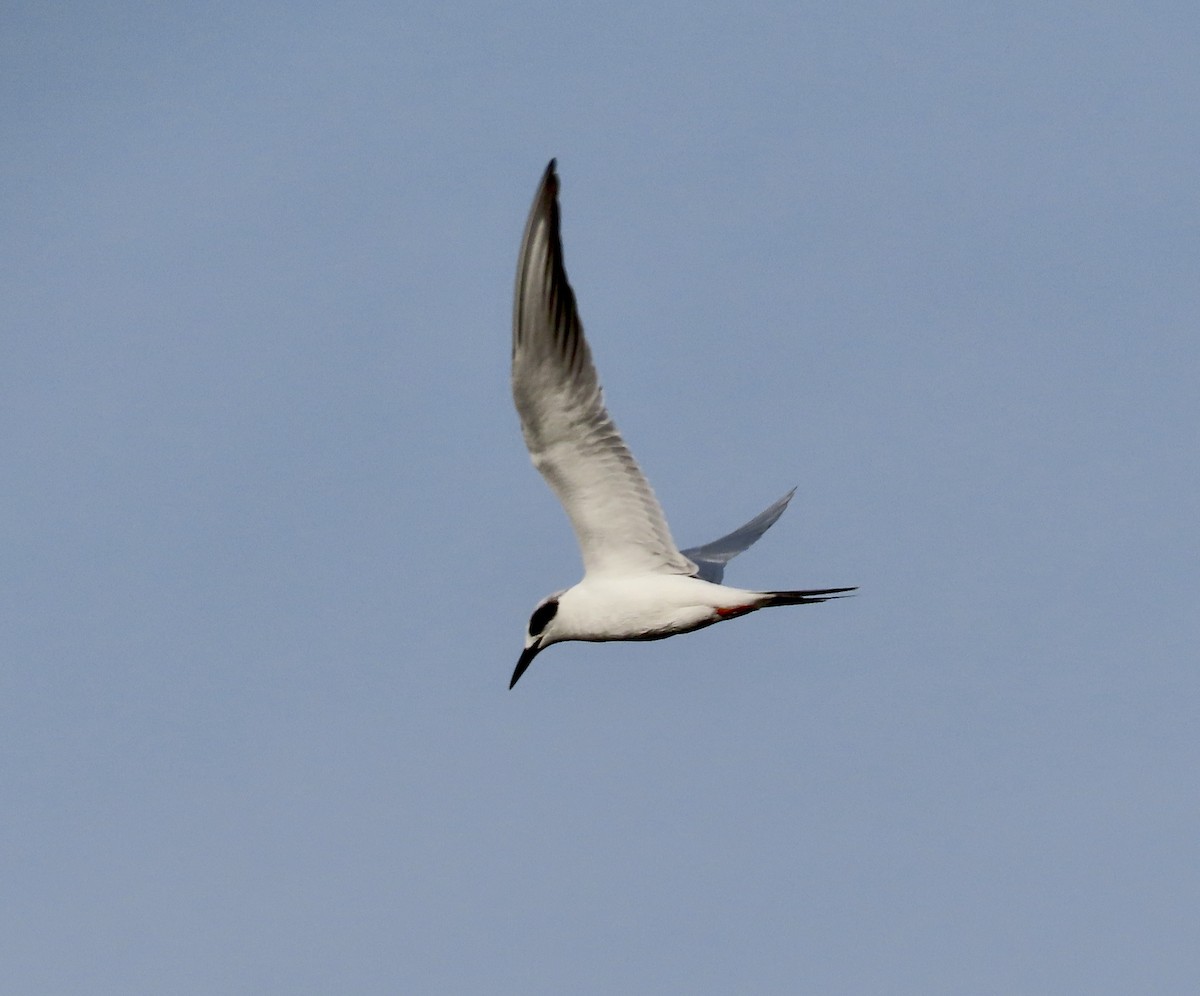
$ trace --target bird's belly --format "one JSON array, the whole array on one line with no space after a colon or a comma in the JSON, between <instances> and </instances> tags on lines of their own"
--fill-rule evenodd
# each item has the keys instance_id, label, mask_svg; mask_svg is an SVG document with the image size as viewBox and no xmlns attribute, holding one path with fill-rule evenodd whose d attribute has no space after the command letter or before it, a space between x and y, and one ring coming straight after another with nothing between
<instances>
[{"instance_id":1,"label":"bird's belly","mask_svg":"<svg viewBox=\"0 0 1200 996\"><path fill-rule=\"evenodd\" d=\"M649 641L663 639L675 635L690 632L717 622L720 618L711 607L696 605L676 608L651 610L643 605L630 605L618 608L614 606L596 618L594 627L589 627L591 635L579 637L594 642L621 640L636 641Z\"/></svg>"}]
</instances>

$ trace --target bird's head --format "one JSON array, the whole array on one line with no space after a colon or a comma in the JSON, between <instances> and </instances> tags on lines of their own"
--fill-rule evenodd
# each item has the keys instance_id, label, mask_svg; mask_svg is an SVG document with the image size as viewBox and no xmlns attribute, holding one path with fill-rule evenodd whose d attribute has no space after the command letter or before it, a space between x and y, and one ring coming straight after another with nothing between
<instances>
[{"instance_id":1,"label":"bird's head","mask_svg":"<svg viewBox=\"0 0 1200 996\"><path fill-rule=\"evenodd\" d=\"M559 601L562 591L545 598L537 605L530 618L526 633L524 648L511 678L510 689L514 686L539 652L560 639L556 634L556 619L559 607Z\"/></svg>"}]
</instances>

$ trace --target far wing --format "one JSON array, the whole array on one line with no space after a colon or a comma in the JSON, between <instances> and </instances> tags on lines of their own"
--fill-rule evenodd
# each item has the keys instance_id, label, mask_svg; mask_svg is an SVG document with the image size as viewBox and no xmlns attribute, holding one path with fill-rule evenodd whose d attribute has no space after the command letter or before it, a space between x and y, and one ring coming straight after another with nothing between
<instances>
[{"instance_id":1,"label":"far wing","mask_svg":"<svg viewBox=\"0 0 1200 996\"><path fill-rule=\"evenodd\" d=\"M768 528L776 522L786 508L795 492L794 488L757 516L729 534L702 546L685 550L681 553L698 566L697 577L713 583L721 583L726 565L734 557L748 548L759 539Z\"/></svg>"}]
</instances>

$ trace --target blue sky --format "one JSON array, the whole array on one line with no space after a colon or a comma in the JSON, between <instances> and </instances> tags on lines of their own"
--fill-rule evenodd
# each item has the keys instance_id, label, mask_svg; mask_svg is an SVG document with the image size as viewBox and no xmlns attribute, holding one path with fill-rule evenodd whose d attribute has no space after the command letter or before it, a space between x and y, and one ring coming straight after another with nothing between
<instances>
[{"instance_id":1,"label":"blue sky","mask_svg":"<svg viewBox=\"0 0 1200 996\"><path fill-rule=\"evenodd\" d=\"M0 167L3 666L0 670L0 961L14 993L754 992L1191 992L1200 973L1197 494L1200 489L1200 128L1194 4L605 4L15 4L3 15ZM857 599L767 613L659 644L555 646L508 692L529 611L581 572L568 522L525 455L507 387L512 276L523 221L542 168L559 157L567 263L612 410L685 545L713 539L798 485L790 511L727 575L748 588L861 585Z\"/></svg>"}]
</instances>

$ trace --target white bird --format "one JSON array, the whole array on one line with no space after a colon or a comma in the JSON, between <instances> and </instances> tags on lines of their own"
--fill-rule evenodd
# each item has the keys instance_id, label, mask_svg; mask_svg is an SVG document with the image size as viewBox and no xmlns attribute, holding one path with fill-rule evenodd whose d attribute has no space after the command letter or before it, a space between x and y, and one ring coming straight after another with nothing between
<instances>
[{"instance_id":1,"label":"white bird","mask_svg":"<svg viewBox=\"0 0 1200 996\"><path fill-rule=\"evenodd\" d=\"M523 650L509 684L512 689L538 653L554 643L574 641L654 640L688 632L770 606L823 602L855 588L837 588L799 591L751 591L721 585L725 564L756 541L782 514L795 489L742 527L710 544L682 551L676 546L659 503L605 408L601 388L563 264L556 165L552 159L542 178L525 227L515 281L511 385L526 444L533 462L567 511L580 547L586 574L577 585L542 599L530 617Z\"/></svg>"}]
</instances>

